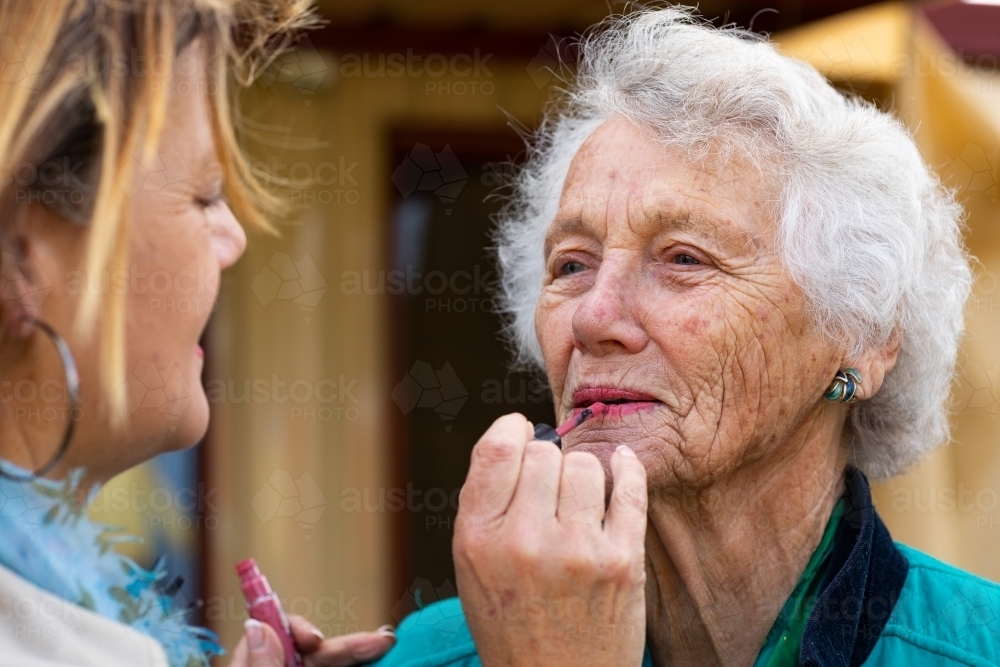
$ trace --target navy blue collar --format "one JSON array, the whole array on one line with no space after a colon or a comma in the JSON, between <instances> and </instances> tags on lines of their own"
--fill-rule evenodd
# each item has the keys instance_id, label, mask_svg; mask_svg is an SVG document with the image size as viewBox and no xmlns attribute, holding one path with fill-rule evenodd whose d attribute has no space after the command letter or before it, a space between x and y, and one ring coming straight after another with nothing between
<instances>
[{"instance_id":1,"label":"navy blue collar","mask_svg":"<svg viewBox=\"0 0 1000 667\"><path fill-rule=\"evenodd\" d=\"M867 478L857 469L850 467L846 472L846 511L836 535L827 576L828 582L819 597L807 623L802 639L799 663L800 667L858 667L866 660L880 637L902 589L907 575L909 564L894 544L887 529L875 511Z\"/></svg>"}]
</instances>

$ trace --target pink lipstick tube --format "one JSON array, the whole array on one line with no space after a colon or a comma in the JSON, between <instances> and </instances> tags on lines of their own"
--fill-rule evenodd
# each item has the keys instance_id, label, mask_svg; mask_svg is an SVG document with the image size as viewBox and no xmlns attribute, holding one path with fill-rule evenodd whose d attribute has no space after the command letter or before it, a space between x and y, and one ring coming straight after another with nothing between
<instances>
[{"instance_id":1,"label":"pink lipstick tube","mask_svg":"<svg viewBox=\"0 0 1000 667\"><path fill-rule=\"evenodd\" d=\"M289 623L278 598L271 588L266 578L261 572L252 557L240 562L236 566L248 613L252 618L271 627L277 635L283 647L286 667L303 667L303 661L294 643Z\"/></svg>"}]
</instances>

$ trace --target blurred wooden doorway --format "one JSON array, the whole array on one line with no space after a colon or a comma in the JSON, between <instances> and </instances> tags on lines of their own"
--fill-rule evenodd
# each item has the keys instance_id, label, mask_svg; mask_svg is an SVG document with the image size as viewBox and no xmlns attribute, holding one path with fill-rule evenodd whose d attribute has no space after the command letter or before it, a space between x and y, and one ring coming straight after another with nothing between
<instances>
[{"instance_id":1,"label":"blurred wooden doorway","mask_svg":"<svg viewBox=\"0 0 1000 667\"><path fill-rule=\"evenodd\" d=\"M389 342L391 356L390 397L392 482L383 502L393 518L394 588L400 595L391 612L397 622L413 609L455 593L451 541L460 490L475 442L499 415L519 411L533 421L552 421L553 408L548 388L542 378L508 371L509 356L500 335L501 321L493 304L498 276L491 250L492 217L501 206L503 176L523 152L523 143L513 130L489 133L409 128L391 133L390 189L393 200L387 231L385 284L367 284L366 289L385 289L391 296Z\"/></svg>"}]
</instances>

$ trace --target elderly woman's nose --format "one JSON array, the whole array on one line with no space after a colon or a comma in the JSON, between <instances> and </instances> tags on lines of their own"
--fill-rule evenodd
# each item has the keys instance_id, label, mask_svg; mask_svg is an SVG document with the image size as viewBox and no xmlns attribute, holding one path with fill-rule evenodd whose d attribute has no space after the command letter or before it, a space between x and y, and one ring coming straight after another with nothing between
<instances>
[{"instance_id":1,"label":"elderly woman's nose","mask_svg":"<svg viewBox=\"0 0 1000 667\"><path fill-rule=\"evenodd\" d=\"M637 353L645 347L649 340L649 335L635 315L631 291L633 283L622 273L602 267L593 285L582 298L573 315L574 345L578 350L598 356L618 352Z\"/></svg>"},{"instance_id":2,"label":"elderly woman's nose","mask_svg":"<svg viewBox=\"0 0 1000 667\"><path fill-rule=\"evenodd\" d=\"M218 261L220 270L225 270L234 264L242 255L246 247L247 242L246 233L235 217L228 205L220 207L219 213L211 218L211 235L213 248Z\"/></svg>"}]
</instances>

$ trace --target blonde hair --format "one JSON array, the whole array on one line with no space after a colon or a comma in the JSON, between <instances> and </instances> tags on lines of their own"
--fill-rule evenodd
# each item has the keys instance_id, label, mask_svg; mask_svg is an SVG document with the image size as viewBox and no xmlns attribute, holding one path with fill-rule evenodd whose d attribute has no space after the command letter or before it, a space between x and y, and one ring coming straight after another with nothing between
<instances>
[{"instance_id":1,"label":"blonde hair","mask_svg":"<svg viewBox=\"0 0 1000 667\"><path fill-rule=\"evenodd\" d=\"M84 266L87 275L111 275L126 269L129 233L128 196L135 158L144 166L150 163L164 124L175 60L185 47L199 38L205 46L209 97L218 155L225 181L225 195L237 218L250 227L273 231L267 215L281 210L281 202L253 173L240 148L232 118L228 80L231 74L241 85L248 85L292 40L296 31L314 24L310 0L4 0L0 5L0 233L7 229L24 201L40 201L68 220L91 227ZM91 335L100 323L100 382L108 400L125 379L125 295L117 291L84 290L73 324L79 334ZM40 164L49 169L49 177L24 183L13 174L18 168L37 175ZM70 176L78 180L69 197L48 187L52 182L64 184ZM113 422L121 424L126 413L119 401L109 400ZM63 173L71 158L85 165L79 174Z\"/></svg>"}]
</instances>

